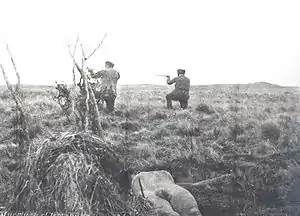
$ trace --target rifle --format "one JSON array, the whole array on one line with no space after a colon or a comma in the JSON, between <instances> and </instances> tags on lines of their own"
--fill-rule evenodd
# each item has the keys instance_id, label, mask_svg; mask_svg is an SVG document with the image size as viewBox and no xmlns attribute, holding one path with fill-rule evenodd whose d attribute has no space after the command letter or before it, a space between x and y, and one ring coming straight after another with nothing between
<instances>
[{"instance_id":1,"label":"rifle","mask_svg":"<svg viewBox=\"0 0 300 216\"><path fill-rule=\"evenodd\" d=\"M168 78L170 78L170 76L168 75L157 75L155 76L160 76Z\"/></svg>"}]
</instances>

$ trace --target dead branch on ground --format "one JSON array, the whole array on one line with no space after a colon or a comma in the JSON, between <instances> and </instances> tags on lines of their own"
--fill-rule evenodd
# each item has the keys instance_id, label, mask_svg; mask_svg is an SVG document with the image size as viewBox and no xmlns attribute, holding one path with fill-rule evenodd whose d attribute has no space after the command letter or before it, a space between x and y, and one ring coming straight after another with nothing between
<instances>
[{"instance_id":1,"label":"dead branch on ground","mask_svg":"<svg viewBox=\"0 0 300 216\"><path fill-rule=\"evenodd\" d=\"M221 181L227 180L232 177L233 177L233 174L226 174L213 178L201 181L193 183L175 183L178 185L186 188L197 187L209 187L210 184L215 184Z\"/></svg>"}]
</instances>

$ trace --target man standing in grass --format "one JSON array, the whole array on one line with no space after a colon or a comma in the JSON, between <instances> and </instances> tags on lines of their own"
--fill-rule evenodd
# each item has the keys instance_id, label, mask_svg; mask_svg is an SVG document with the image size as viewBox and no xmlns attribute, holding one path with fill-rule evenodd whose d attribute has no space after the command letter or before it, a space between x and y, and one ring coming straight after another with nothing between
<instances>
[{"instance_id":1,"label":"man standing in grass","mask_svg":"<svg viewBox=\"0 0 300 216\"><path fill-rule=\"evenodd\" d=\"M105 69L100 71L96 73L91 72L91 77L97 79L102 79L97 84L95 88L95 96L97 100L102 99L100 100L104 100L106 104L106 108L108 112L112 112L114 109L115 100L117 96L117 83L120 77L120 74L114 68L113 69L114 65L111 61L106 61L105 64Z\"/></svg>"},{"instance_id":2,"label":"man standing in grass","mask_svg":"<svg viewBox=\"0 0 300 216\"><path fill-rule=\"evenodd\" d=\"M185 76L185 70L183 69L178 69L177 72L178 76L174 78L171 81L170 76L167 76L167 84L169 85L173 85L171 84L175 83L175 89L170 93L166 95L167 104L167 108L170 109L172 109L172 101L179 101L182 109L187 109L188 105L189 95L190 83L190 79Z\"/></svg>"}]
</instances>

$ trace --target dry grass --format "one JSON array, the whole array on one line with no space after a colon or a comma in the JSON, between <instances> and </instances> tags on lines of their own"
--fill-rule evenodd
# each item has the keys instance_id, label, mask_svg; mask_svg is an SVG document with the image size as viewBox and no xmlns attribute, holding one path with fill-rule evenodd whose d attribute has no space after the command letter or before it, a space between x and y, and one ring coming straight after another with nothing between
<instances>
[{"instance_id":1,"label":"dry grass","mask_svg":"<svg viewBox=\"0 0 300 216\"><path fill-rule=\"evenodd\" d=\"M191 191L194 195L204 215L297 215L299 200L300 177L299 172L299 145L300 131L298 114L299 110L299 94L292 89L268 88L263 90L248 86L237 90L235 86L193 87L191 92L190 109L182 111L176 103L176 109L171 111L165 108L165 94L169 91L168 87L150 86L122 87L116 102L116 112L112 115L104 114L102 126L105 130L105 144L87 135L78 134L77 128L64 117L59 106L52 99L56 91L50 88L28 89L23 90L26 108L30 116L30 126L31 150L29 155L24 157L23 166L19 161L15 145L17 129L11 102L8 93L2 89L0 106L1 130L0 134L2 149L0 147L1 190L1 204L12 210L50 212L65 212L90 213L103 208L106 215L127 212L133 215L132 209L145 205L130 199L125 201L122 196L122 185L120 186L120 170L131 168L137 172L143 170L165 169L171 172L175 180L190 177L195 181L211 178L227 173L234 173L235 177L231 182L223 182L207 188L198 188ZM109 155L110 163L98 162L106 155L95 150L95 146L113 149L115 156ZM96 182L100 183L98 177L102 177L107 183L101 182L103 186L94 190ZM70 136L60 133L67 131ZM108 203L115 204L113 209ZM75 143L83 145L74 147ZM106 167L111 170L102 170Z\"/></svg>"}]
</instances>

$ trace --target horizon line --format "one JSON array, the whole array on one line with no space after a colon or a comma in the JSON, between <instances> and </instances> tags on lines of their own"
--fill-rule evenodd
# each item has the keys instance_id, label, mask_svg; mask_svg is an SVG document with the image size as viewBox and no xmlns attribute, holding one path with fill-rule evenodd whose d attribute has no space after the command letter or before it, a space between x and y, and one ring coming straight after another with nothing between
<instances>
[{"instance_id":1,"label":"horizon line","mask_svg":"<svg viewBox=\"0 0 300 216\"><path fill-rule=\"evenodd\" d=\"M224 83L206 84L192 84L189 86L210 86L235 85L253 85L257 84L272 85L278 87L282 87L297 88L300 86L294 85L281 85L273 83L261 81L261 82L242 83ZM167 86L171 87L170 85L164 84L154 84L144 83L141 83L137 84L118 84L118 86L143 86L147 85L158 86ZM55 83L51 84L21 84L21 86L34 86L39 87L37 86L50 87L55 86ZM69 86L74 85L71 83L63 83L61 84L65 84ZM3 86L6 86L6 84L0 84L1 88ZM10 85L14 86L17 84L12 84Z\"/></svg>"}]
</instances>

